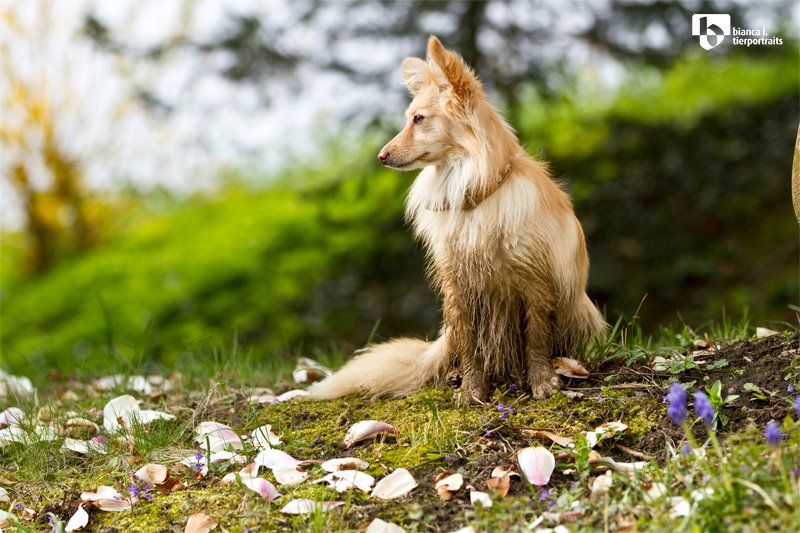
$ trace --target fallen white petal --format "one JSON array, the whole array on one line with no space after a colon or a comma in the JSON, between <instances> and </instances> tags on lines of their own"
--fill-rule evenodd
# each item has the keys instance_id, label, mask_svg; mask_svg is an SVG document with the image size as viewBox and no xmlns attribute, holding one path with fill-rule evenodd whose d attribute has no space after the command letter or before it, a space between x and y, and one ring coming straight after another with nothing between
<instances>
[{"instance_id":1,"label":"fallen white petal","mask_svg":"<svg viewBox=\"0 0 800 533\"><path fill-rule=\"evenodd\" d=\"M0 398L5 398L12 394L19 396L30 396L34 394L35 390L29 378L22 376L9 375L0 369Z\"/></svg>"},{"instance_id":2,"label":"fallen white petal","mask_svg":"<svg viewBox=\"0 0 800 533\"><path fill-rule=\"evenodd\" d=\"M97 490L93 492L86 491L81 494L81 499L85 501L95 501L103 499L108 499L121 498L121 494L117 490L112 487L108 486L98 486Z\"/></svg>"},{"instance_id":3,"label":"fallen white petal","mask_svg":"<svg viewBox=\"0 0 800 533\"><path fill-rule=\"evenodd\" d=\"M309 474L295 465L289 465L283 464L273 468L272 472L277 482L282 485L293 486L301 484L308 478Z\"/></svg>"},{"instance_id":4,"label":"fallen white petal","mask_svg":"<svg viewBox=\"0 0 800 533\"><path fill-rule=\"evenodd\" d=\"M195 429L195 435L200 436L217 431L224 430L224 429L231 430L230 426L220 423L213 421L204 421L199 424ZM197 438L195 441L197 442Z\"/></svg>"},{"instance_id":5,"label":"fallen white petal","mask_svg":"<svg viewBox=\"0 0 800 533\"><path fill-rule=\"evenodd\" d=\"M379 519L381 518L376 518L372 520L364 531L364 533L405 533L405 530L401 527L395 524Z\"/></svg>"},{"instance_id":6,"label":"fallen white petal","mask_svg":"<svg viewBox=\"0 0 800 533\"><path fill-rule=\"evenodd\" d=\"M590 500L594 501L600 497L608 493L613 483L613 480L611 476L611 471L608 471L603 475L598 476L592 480L590 487Z\"/></svg>"},{"instance_id":7,"label":"fallen white petal","mask_svg":"<svg viewBox=\"0 0 800 533\"><path fill-rule=\"evenodd\" d=\"M96 500L93 502L96 507L101 510L111 512L122 512L131 509L132 503L128 497L123 499L104 499Z\"/></svg>"},{"instance_id":8,"label":"fallen white petal","mask_svg":"<svg viewBox=\"0 0 800 533\"><path fill-rule=\"evenodd\" d=\"M164 465L156 464L146 464L134 473L135 477L144 482L156 485L164 483L169 476L169 470Z\"/></svg>"},{"instance_id":9,"label":"fallen white petal","mask_svg":"<svg viewBox=\"0 0 800 533\"><path fill-rule=\"evenodd\" d=\"M780 335L780 333L776 331L766 328L760 327L756 327L756 338L761 339L777 335Z\"/></svg>"},{"instance_id":10,"label":"fallen white petal","mask_svg":"<svg viewBox=\"0 0 800 533\"><path fill-rule=\"evenodd\" d=\"M28 443L31 439L27 432L18 426L11 426L6 428L0 429L0 447L10 443Z\"/></svg>"},{"instance_id":11,"label":"fallen white petal","mask_svg":"<svg viewBox=\"0 0 800 533\"><path fill-rule=\"evenodd\" d=\"M223 450L224 451L215 452L211 454L210 458L210 462L213 464L227 461L238 464L242 464L246 463L247 459L243 456L235 452L231 451Z\"/></svg>"},{"instance_id":12,"label":"fallen white petal","mask_svg":"<svg viewBox=\"0 0 800 533\"><path fill-rule=\"evenodd\" d=\"M548 483L555 467L555 458L550 451L542 447L530 447L520 450L517 454L517 459L521 470L529 482L536 486L542 486Z\"/></svg>"},{"instance_id":13,"label":"fallen white petal","mask_svg":"<svg viewBox=\"0 0 800 533\"><path fill-rule=\"evenodd\" d=\"M454 492L458 491L463 485L463 478L462 474L458 473L453 473L435 482L434 487L436 490L442 489L446 489L447 491Z\"/></svg>"},{"instance_id":14,"label":"fallen white petal","mask_svg":"<svg viewBox=\"0 0 800 533\"><path fill-rule=\"evenodd\" d=\"M400 432L391 425L384 422L373 420L366 420L355 423L348 429L343 442L345 448L348 448L357 442L379 435L388 434L396 435Z\"/></svg>"},{"instance_id":15,"label":"fallen white petal","mask_svg":"<svg viewBox=\"0 0 800 533\"><path fill-rule=\"evenodd\" d=\"M657 500L666 495L667 491L667 488L665 484L658 482L654 482L645 492L644 496L644 500L649 503Z\"/></svg>"},{"instance_id":16,"label":"fallen white petal","mask_svg":"<svg viewBox=\"0 0 800 533\"><path fill-rule=\"evenodd\" d=\"M270 502L279 497L280 495L274 485L265 479L256 477L257 478L250 478L246 479L242 477L241 480L245 486L259 494L264 499Z\"/></svg>"},{"instance_id":17,"label":"fallen white petal","mask_svg":"<svg viewBox=\"0 0 800 533\"><path fill-rule=\"evenodd\" d=\"M10 498L6 489L2 487L0 487L0 502L9 502Z\"/></svg>"},{"instance_id":18,"label":"fallen white petal","mask_svg":"<svg viewBox=\"0 0 800 533\"><path fill-rule=\"evenodd\" d=\"M145 425L157 420L170 420L175 418L175 416L162 411L152 410L137 410L133 411L129 411L122 417L126 424L126 427L131 427L135 425Z\"/></svg>"},{"instance_id":19,"label":"fallen white petal","mask_svg":"<svg viewBox=\"0 0 800 533\"><path fill-rule=\"evenodd\" d=\"M251 434L251 438L253 443L256 447L261 449L268 448L275 446L279 446L283 444L278 435L272 431L272 425L266 424L254 430Z\"/></svg>"},{"instance_id":20,"label":"fallen white petal","mask_svg":"<svg viewBox=\"0 0 800 533\"><path fill-rule=\"evenodd\" d=\"M110 433L118 431L123 428L117 419L124 418L127 413L139 410L139 403L136 399L129 395L122 395L111 400L104 406L103 415L104 420L103 425L106 430Z\"/></svg>"},{"instance_id":21,"label":"fallen white petal","mask_svg":"<svg viewBox=\"0 0 800 533\"><path fill-rule=\"evenodd\" d=\"M271 469L281 465L286 465L295 466L301 463L301 462L290 455L280 450L272 449L265 449L258 453L254 459L254 462L259 465Z\"/></svg>"},{"instance_id":22,"label":"fallen white petal","mask_svg":"<svg viewBox=\"0 0 800 533\"><path fill-rule=\"evenodd\" d=\"M330 473L313 483L327 483L338 492L344 492L354 487L368 494L375 481L373 477L363 472L355 470L344 470Z\"/></svg>"},{"instance_id":23,"label":"fallen white petal","mask_svg":"<svg viewBox=\"0 0 800 533\"><path fill-rule=\"evenodd\" d=\"M318 502L308 499L296 499L287 503L281 510L282 513L289 514L308 514L314 512L316 508L325 511L326 511L344 504L344 502L337 501L331 502Z\"/></svg>"},{"instance_id":24,"label":"fallen white petal","mask_svg":"<svg viewBox=\"0 0 800 533\"><path fill-rule=\"evenodd\" d=\"M0 413L0 427L7 426L19 426L24 419L25 415L21 408L15 407L10 407L1 412Z\"/></svg>"},{"instance_id":25,"label":"fallen white petal","mask_svg":"<svg viewBox=\"0 0 800 533\"><path fill-rule=\"evenodd\" d=\"M372 490L371 497L387 500L397 498L403 496L411 491L418 485L417 482L407 469L399 468L379 481Z\"/></svg>"},{"instance_id":26,"label":"fallen white petal","mask_svg":"<svg viewBox=\"0 0 800 533\"><path fill-rule=\"evenodd\" d=\"M210 449L211 453L218 452L232 448L236 450L243 450L243 445L240 437L233 431L229 429L216 429L197 436L195 441L204 452Z\"/></svg>"},{"instance_id":27,"label":"fallen white petal","mask_svg":"<svg viewBox=\"0 0 800 533\"><path fill-rule=\"evenodd\" d=\"M325 461L320 465L326 472L333 472L345 470L362 470L369 467L369 463L360 459L351 457L345 458L336 458Z\"/></svg>"},{"instance_id":28,"label":"fallen white petal","mask_svg":"<svg viewBox=\"0 0 800 533\"><path fill-rule=\"evenodd\" d=\"M507 469L500 467L495 467L489 476L492 478L501 478L506 475L510 477L515 477L520 478L520 474L511 468Z\"/></svg>"},{"instance_id":29,"label":"fallen white petal","mask_svg":"<svg viewBox=\"0 0 800 533\"><path fill-rule=\"evenodd\" d=\"M330 376L333 374L332 370L311 359L305 358L299 358L297 362L297 366L293 372L293 378L296 383L307 383L320 380Z\"/></svg>"},{"instance_id":30,"label":"fallen white petal","mask_svg":"<svg viewBox=\"0 0 800 533\"><path fill-rule=\"evenodd\" d=\"M69 532L78 530L83 528L88 524L89 516L87 512L83 508L83 504L80 504L75 512L69 520L65 527L64 531Z\"/></svg>"},{"instance_id":31,"label":"fallen white petal","mask_svg":"<svg viewBox=\"0 0 800 533\"><path fill-rule=\"evenodd\" d=\"M65 438L60 450L72 451L86 456L89 452L89 445L87 441L83 440L69 438Z\"/></svg>"},{"instance_id":32,"label":"fallen white petal","mask_svg":"<svg viewBox=\"0 0 800 533\"><path fill-rule=\"evenodd\" d=\"M475 490L470 491L470 501L472 505L477 506L487 507L491 507L493 503L491 498L488 493Z\"/></svg>"},{"instance_id":33,"label":"fallen white petal","mask_svg":"<svg viewBox=\"0 0 800 533\"><path fill-rule=\"evenodd\" d=\"M689 516L691 509L691 505L689 501L685 498L681 496L677 496L675 497L670 497L669 500L671 506L670 515L671 518L677 518Z\"/></svg>"},{"instance_id":34,"label":"fallen white petal","mask_svg":"<svg viewBox=\"0 0 800 533\"><path fill-rule=\"evenodd\" d=\"M600 464L604 463L608 464L611 469L617 472L624 473L632 473L640 470L644 468L647 463L642 461L643 462L618 462L609 458L605 458Z\"/></svg>"}]
</instances>

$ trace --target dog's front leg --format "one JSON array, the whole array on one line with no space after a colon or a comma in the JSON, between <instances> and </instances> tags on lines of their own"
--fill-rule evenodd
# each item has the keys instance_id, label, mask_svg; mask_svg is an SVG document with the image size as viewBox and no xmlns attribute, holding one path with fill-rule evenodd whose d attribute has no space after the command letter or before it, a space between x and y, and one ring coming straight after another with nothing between
<instances>
[{"instance_id":1,"label":"dog's front leg","mask_svg":"<svg viewBox=\"0 0 800 533\"><path fill-rule=\"evenodd\" d=\"M547 308L534 302L526 302L525 319L525 351L527 370L527 380L534 398L541 399L548 397L556 390L560 388L560 379L556 374L551 362L551 355L553 343L553 328Z\"/></svg>"},{"instance_id":2,"label":"dog's front leg","mask_svg":"<svg viewBox=\"0 0 800 533\"><path fill-rule=\"evenodd\" d=\"M445 322L447 350L450 359L459 370L461 377L461 384L458 403L462 405L473 405L485 402L489 397L489 388L484 369L484 362L480 360L477 348L475 319L468 298L459 292L453 284L444 288L444 318Z\"/></svg>"}]
</instances>

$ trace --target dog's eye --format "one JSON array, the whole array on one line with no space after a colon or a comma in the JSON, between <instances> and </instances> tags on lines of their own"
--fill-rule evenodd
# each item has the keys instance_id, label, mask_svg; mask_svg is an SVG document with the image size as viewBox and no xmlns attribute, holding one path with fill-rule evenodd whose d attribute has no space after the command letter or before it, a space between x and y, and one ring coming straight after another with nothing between
<instances>
[{"instance_id":1,"label":"dog's eye","mask_svg":"<svg viewBox=\"0 0 800 533\"><path fill-rule=\"evenodd\" d=\"M425 118L424 116L418 114L413 116L413 122L414 124L418 124L422 123Z\"/></svg>"}]
</instances>

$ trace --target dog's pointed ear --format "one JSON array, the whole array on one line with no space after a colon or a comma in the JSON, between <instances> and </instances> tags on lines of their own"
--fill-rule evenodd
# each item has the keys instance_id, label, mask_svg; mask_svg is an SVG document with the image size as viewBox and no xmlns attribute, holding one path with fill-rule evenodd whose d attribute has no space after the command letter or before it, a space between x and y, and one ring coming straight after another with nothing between
<instances>
[{"instance_id":1,"label":"dog's pointed ear","mask_svg":"<svg viewBox=\"0 0 800 533\"><path fill-rule=\"evenodd\" d=\"M402 65L402 69L403 81L412 96L416 95L426 82L430 75L430 70L426 62L420 58L408 57L403 60Z\"/></svg>"},{"instance_id":2,"label":"dog's pointed ear","mask_svg":"<svg viewBox=\"0 0 800 533\"><path fill-rule=\"evenodd\" d=\"M474 73L466 64L461 56L456 53L446 50L438 38L433 35L429 38L427 52L428 60L440 68L450 88L452 96L457 100L466 103L478 96L482 91L480 82Z\"/></svg>"}]
</instances>

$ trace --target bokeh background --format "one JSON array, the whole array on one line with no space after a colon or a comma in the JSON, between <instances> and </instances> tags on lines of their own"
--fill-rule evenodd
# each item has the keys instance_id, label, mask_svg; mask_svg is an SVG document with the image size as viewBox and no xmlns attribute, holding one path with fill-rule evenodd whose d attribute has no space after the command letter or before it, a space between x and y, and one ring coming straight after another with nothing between
<instances>
[{"instance_id":1,"label":"bokeh background","mask_svg":"<svg viewBox=\"0 0 800 533\"><path fill-rule=\"evenodd\" d=\"M0 148L2 244L0 283L0 356L5 370L32 373L127 363L168 365L189 354L214 354L214 346L240 347L272 357L351 349L397 334L432 334L440 321L439 305L424 277L424 254L403 224L402 203L414 175L382 169L374 154L401 127L407 96L400 80L400 61L407 55L423 55L428 34L434 33L475 67L497 107L516 129L529 152L551 161L554 174L571 193L588 240L592 263L589 292L612 321L633 315L648 332L746 315L761 326L798 322L798 230L790 200L790 168L800 112L799 7L795 1L732 2L560 0L418 1L195 0L31 1L0 2ZM692 13L730 13L734 26L762 28L783 39L783 46L721 46L705 52L691 34Z\"/></svg>"}]
</instances>

